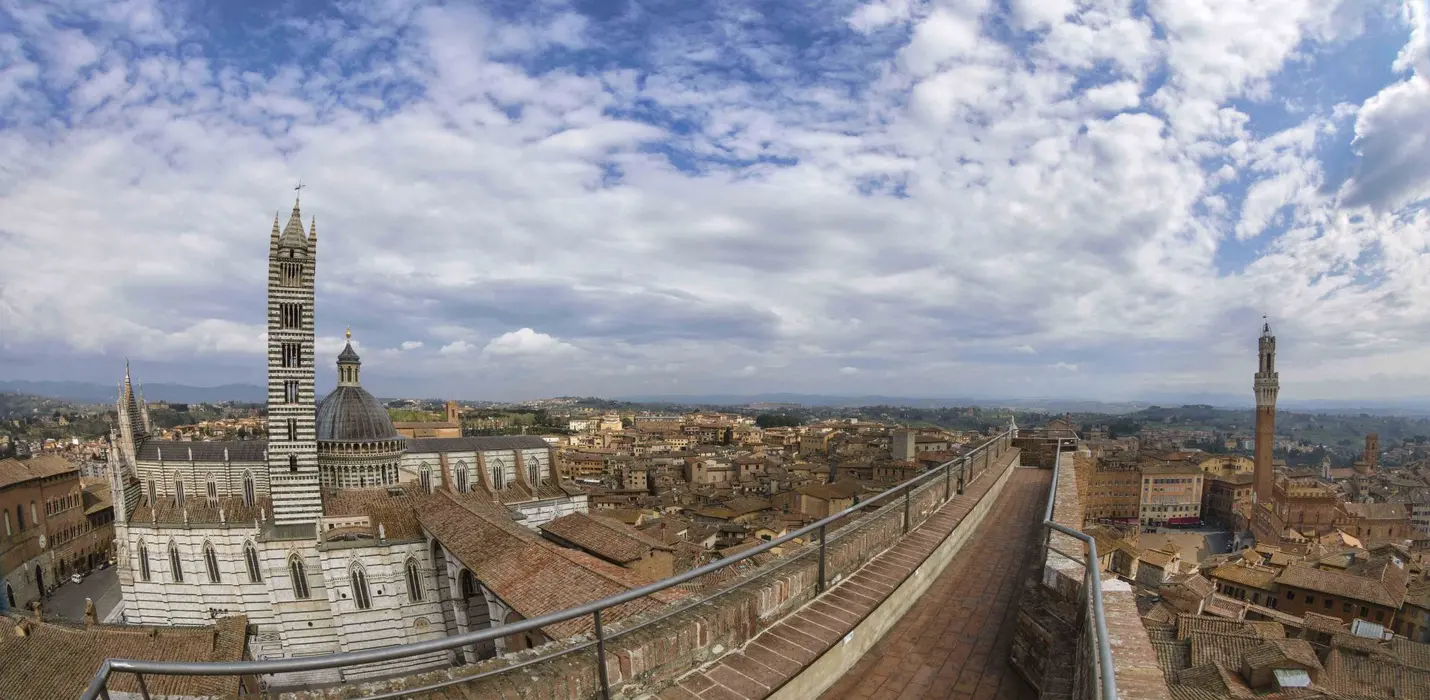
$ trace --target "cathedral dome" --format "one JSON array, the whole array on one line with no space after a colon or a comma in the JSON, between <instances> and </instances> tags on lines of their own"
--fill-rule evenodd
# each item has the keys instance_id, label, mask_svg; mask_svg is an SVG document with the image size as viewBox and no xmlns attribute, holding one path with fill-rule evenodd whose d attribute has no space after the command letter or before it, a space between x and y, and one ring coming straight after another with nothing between
<instances>
[{"instance_id":1,"label":"cathedral dome","mask_svg":"<svg viewBox=\"0 0 1430 700\"><path fill-rule=\"evenodd\" d=\"M316 410L316 428L317 440L321 442L351 442L380 441L401 439L387 411L377 399L359 385L341 385L336 388L319 403Z\"/></svg>"}]
</instances>

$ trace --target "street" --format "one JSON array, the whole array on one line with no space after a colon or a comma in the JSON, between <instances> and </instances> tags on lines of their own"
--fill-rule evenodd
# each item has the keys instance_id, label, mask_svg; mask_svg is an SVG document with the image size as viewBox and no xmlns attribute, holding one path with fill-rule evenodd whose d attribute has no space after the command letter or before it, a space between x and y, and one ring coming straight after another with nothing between
<instances>
[{"instance_id":1,"label":"street","mask_svg":"<svg viewBox=\"0 0 1430 700\"><path fill-rule=\"evenodd\" d=\"M45 616L69 621L80 622L84 621L85 604L86 597L94 600L97 618L100 622L120 602L120 590L116 574L117 568L112 566L105 569L99 570L86 577L79 585L67 581L58 588L44 604L43 608Z\"/></svg>"}]
</instances>

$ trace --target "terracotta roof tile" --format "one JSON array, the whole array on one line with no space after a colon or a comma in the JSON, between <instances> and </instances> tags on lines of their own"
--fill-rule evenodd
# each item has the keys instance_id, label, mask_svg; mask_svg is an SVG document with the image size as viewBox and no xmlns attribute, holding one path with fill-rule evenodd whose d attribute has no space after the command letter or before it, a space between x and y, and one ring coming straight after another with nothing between
<instances>
[{"instance_id":1,"label":"terracotta roof tile","mask_svg":"<svg viewBox=\"0 0 1430 700\"><path fill-rule=\"evenodd\" d=\"M61 474L72 471L79 472L79 466L57 455L39 455L23 460L14 458L0 459L0 488L27 481Z\"/></svg>"},{"instance_id":2,"label":"terracotta roof tile","mask_svg":"<svg viewBox=\"0 0 1430 700\"><path fill-rule=\"evenodd\" d=\"M86 626L40 623L14 615L0 615L0 696L21 698L8 692L23 688L25 700L70 700L81 695L94 674L106 658L179 661L239 661L245 656L247 619L241 616L221 618L210 626L192 627ZM145 681L152 695L216 696L237 694L238 679L233 677L148 676ZM138 688L130 674L117 674L110 679L109 689L138 697Z\"/></svg>"},{"instance_id":3,"label":"terracotta roof tile","mask_svg":"<svg viewBox=\"0 0 1430 700\"><path fill-rule=\"evenodd\" d=\"M557 537L599 557L622 565L642 559L654 549L668 549L666 545L619 521L582 513L572 513L540 526L541 531Z\"/></svg>"},{"instance_id":4,"label":"terracotta roof tile","mask_svg":"<svg viewBox=\"0 0 1430 700\"><path fill-rule=\"evenodd\" d=\"M1403 570L1397 586L1393 581L1395 574L1383 571L1387 581L1340 571L1315 569L1306 566L1290 565L1276 579L1277 584L1358 600L1398 609L1405 596Z\"/></svg>"}]
</instances>

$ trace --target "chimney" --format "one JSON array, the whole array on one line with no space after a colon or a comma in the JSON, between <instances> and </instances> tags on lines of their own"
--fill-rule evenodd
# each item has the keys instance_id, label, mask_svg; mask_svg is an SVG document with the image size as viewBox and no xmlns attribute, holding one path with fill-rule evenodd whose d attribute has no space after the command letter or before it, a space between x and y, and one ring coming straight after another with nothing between
<instances>
[{"instance_id":1,"label":"chimney","mask_svg":"<svg viewBox=\"0 0 1430 700\"><path fill-rule=\"evenodd\" d=\"M86 625L93 625L97 623L95 607L92 598L86 598L85 607L84 618Z\"/></svg>"},{"instance_id":2,"label":"chimney","mask_svg":"<svg viewBox=\"0 0 1430 700\"><path fill-rule=\"evenodd\" d=\"M31 604L34 620L38 623L43 621L41 608L41 604L39 600L31 601Z\"/></svg>"}]
</instances>

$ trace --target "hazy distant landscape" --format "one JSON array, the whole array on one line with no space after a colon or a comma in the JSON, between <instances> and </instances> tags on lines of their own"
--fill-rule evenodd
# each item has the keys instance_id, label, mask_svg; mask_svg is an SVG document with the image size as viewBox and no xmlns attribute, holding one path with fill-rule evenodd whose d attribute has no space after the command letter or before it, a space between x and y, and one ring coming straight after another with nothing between
<instances>
[{"instance_id":1,"label":"hazy distant landscape","mask_svg":"<svg viewBox=\"0 0 1430 700\"><path fill-rule=\"evenodd\" d=\"M1060 398L1013 398L959 397L937 398L872 395L849 396L789 393L657 395L637 395L610 397L617 402L682 406L746 406L753 405L826 407L893 406L916 408L936 408L972 406L1036 413L1110 414L1116 415L1133 413L1156 406L1204 405L1227 410L1249 409L1254 405L1249 390L1246 395L1211 394L1158 395L1131 401L1107 401ZM1430 398L1388 401L1366 400L1280 400L1277 406L1283 411L1353 415L1363 414L1386 416L1430 416ZM143 393L147 400L177 403L266 402L264 387L250 384L228 384L211 387L203 387L166 383L143 384ZM0 391L61 399L79 403L113 403L117 394L117 387L85 382L0 380ZM481 397L411 397L415 398L473 400Z\"/></svg>"}]
</instances>

